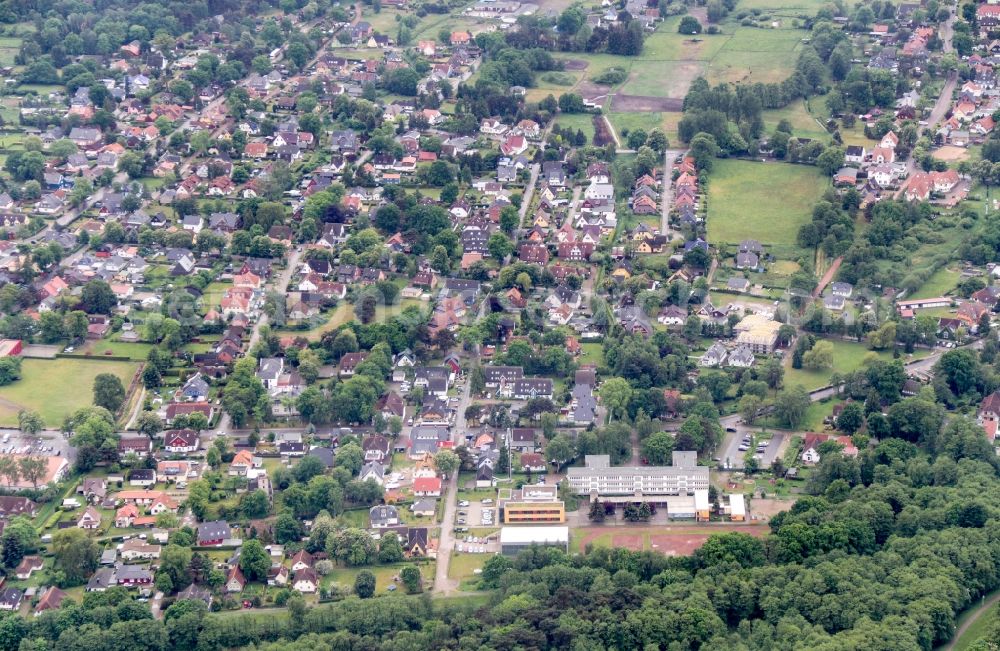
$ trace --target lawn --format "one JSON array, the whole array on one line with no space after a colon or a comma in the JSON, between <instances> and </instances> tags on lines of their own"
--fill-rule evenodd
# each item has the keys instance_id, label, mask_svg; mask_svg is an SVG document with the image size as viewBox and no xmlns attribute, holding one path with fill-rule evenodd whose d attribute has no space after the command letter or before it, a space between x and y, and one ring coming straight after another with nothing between
<instances>
[{"instance_id":1,"label":"lawn","mask_svg":"<svg viewBox=\"0 0 1000 651\"><path fill-rule=\"evenodd\" d=\"M580 365L591 364L599 366L604 364L603 347L601 343L584 343L580 345L582 350L580 357L577 360Z\"/></svg>"},{"instance_id":2,"label":"lawn","mask_svg":"<svg viewBox=\"0 0 1000 651\"><path fill-rule=\"evenodd\" d=\"M906 297L910 299L931 298L945 295L950 291L954 290L960 278L960 274L957 270L945 268L941 268L936 272L911 296Z\"/></svg>"},{"instance_id":3,"label":"lawn","mask_svg":"<svg viewBox=\"0 0 1000 651\"><path fill-rule=\"evenodd\" d=\"M764 111L763 115L766 132L771 133L781 120L786 120L792 125L793 135L823 140L829 139L830 135L817 119L823 119L822 115L814 113L817 107L822 107L825 100L825 95L804 100L800 99L795 101L783 108Z\"/></svg>"},{"instance_id":4,"label":"lawn","mask_svg":"<svg viewBox=\"0 0 1000 651\"><path fill-rule=\"evenodd\" d=\"M48 427L58 427L66 416L81 408L92 404L92 387L96 376L103 373L111 373L119 377L127 388L138 365L133 362L118 362L63 358L54 360L24 359L22 363L22 379L0 389L0 426L17 426L17 411L28 409L38 411Z\"/></svg>"},{"instance_id":5,"label":"lawn","mask_svg":"<svg viewBox=\"0 0 1000 651\"><path fill-rule=\"evenodd\" d=\"M479 554L461 553L456 551L452 553L449 561L448 574L448 578L460 581L460 590L477 590L479 582L479 577L475 574L475 570L481 569L485 563L492 555L487 553Z\"/></svg>"},{"instance_id":6,"label":"lawn","mask_svg":"<svg viewBox=\"0 0 1000 651\"><path fill-rule=\"evenodd\" d=\"M98 357L108 354L115 356L128 357L133 360L140 361L145 361L153 344L125 342L114 340L97 340L87 342L75 352L74 357L83 357L88 355Z\"/></svg>"},{"instance_id":7,"label":"lawn","mask_svg":"<svg viewBox=\"0 0 1000 651\"><path fill-rule=\"evenodd\" d=\"M593 124L592 115L588 114L560 114L554 121L562 129L571 129L575 132L581 129L586 136L588 144L592 143L595 132Z\"/></svg>"},{"instance_id":8,"label":"lawn","mask_svg":"<svg viewBox=\"0 0 1000 651\"><path fill-rule=\"evenodd\" d=\"M828 385L833 373L845 374L855 371L861 367L863 359L870 353L876 353L881 360L892 360L892 351L873 351L864 343L857 343L831 339L834 348L833 357L833 364L831 368L819 370L795 369L791 367L791 355L786 356L785 376L784 381L785 386L791 386L800 385L810 392ZM906 356L902 358L904 362L926 356L926 351L919 351L912 356Z\"/></svg>"},{"instance_id":9,"label":"lawn","mask_svg":"<svg viewBox=\"0 0 1000 651\"><path fill-rule=\"evenodd\" d=\"M355 319L354 306L347 302L341 302L334 310L325 315L326 321L307 330L284 329L275 332L279 336L303 337L310 341L317 341L321 339L324 333L334 330L343 324ZM376 307L375 322L382 322L401 313L406 308L412 306L424 306L425 303L417 299L402 299L399 303L387 306L380 305Z\"/></svg>"},{"instance_id":10,"label":"lawn","mask_svg":"<svg viewBox=\"0 0 1000 651\"><path fill-rule=\"evenodd\" d=\"M709 177L707 226L709 242L715 245L736 244L745 239L755 239L767 246L795 247L799 227L809 221L813 207L830 183L815 167L776 163L761 163L732 160L717 160Z\"/></svg>"},{"instance_id":11,"label":"lawn","mask_svg":"<svg viewBox=\"0 0 1000 651\"><path fill-rule=\"evenodd\" d=\"M336 583L340 584L341 588L349 592L353 590L355 578L360 571L367 569L375 575L376 581L376 594L386 593L389 585L396 584L398 588L396 592L401 595L405 593L401 584L392 581L408 563L395 565L349 568L337 568L321 580L322 585L328 586ZM435 563L418 564L423 579L433 581L435 573Z\"/></svg>"}]
</instances>

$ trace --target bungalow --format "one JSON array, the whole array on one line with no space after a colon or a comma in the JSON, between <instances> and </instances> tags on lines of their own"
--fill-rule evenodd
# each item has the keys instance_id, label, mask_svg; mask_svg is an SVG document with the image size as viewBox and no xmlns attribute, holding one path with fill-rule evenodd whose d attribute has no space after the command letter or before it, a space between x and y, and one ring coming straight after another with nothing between
<instances>
[{"instance_id":1,"label":"bungalow","mask_svg":"<svg viewBox=\"0 0 1000 651\"><path fill-rule=\"evenodd\" d=\"M441 497L442 481L440 477L418 477L414 480L412 489L414 496L423 497Z\"/></svg>"},{"instance_id":2,"label":"bungalow","mask_svg":"<svg viewBox=\"0 0 1000 651\"><path fill-rule=\"evenodd\" d=\"M28 556L24 556L14 571L16 578L20 580L29 580L33 572L40 570L44 567L44 560L39 556L33 554Z\"/></svg>"},{"instance_id":3,"label":"bungalow","mask_svg":"<svg viewBox=\"0 0 1000 651\"><path fill-rule=\"evenodd\" d=\"M125 561L146 560L151 560L160 558L161 550L161 545L148 544L143 540L137 538L133 538L124 542L121 548L121 556Z\"/></svg>"},{"instance_id":4,"label":"bungalow","mask_svg":"<svg viewBox=\"0 0 1000 651\"><path fill-rule=\"evenodd\" d=\"M415 516L422 517L433 517L436 513L436 507L437 501L432 498L424 498L415 501L413 505L411 505L410 510Z\"/></svg>"},{"instance_id":5,"label":"bungalow","mask_svg":"<svg viewBox=\"0 0 1000 651\"><path fill-rule=\"evenodd\" d=\"M130 437L124 437L119 439L117 449L119 458L124 459L127 455L132 454L136 455L140 459L146 458L152 451L152 440L146 436L134 436Z\"/></svg>"},{"instance_id":6,"label":"bungalow","mask_svg":"<svg viewBox=\"0 0 1000 651\"><path fill-rule=\"evenodd\" d=\"M24 592L17 588L10 587L0 591L0 610L13 611L19 610L24 596Z\"/></svg>"},{"instance_id":7,"label":"bungalow","mask_svg":"<svg viewBox=\"0 0 1000 651\"><path fill-rule=\"evenodd\" d=\"M44 591L37 604L34 611L36 617L49 610L56 610L60 608L62 604L68 597L66 593L55 586L51 586Z\"/></svg>"}]
</instances>

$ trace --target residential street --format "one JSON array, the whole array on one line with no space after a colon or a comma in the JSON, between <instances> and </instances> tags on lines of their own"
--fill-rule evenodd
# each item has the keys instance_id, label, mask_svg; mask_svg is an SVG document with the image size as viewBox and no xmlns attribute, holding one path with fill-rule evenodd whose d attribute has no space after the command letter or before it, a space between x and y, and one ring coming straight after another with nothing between
<instances>
[{"instance_id":1,"label":"residential street","mask_svg":"<svg viewBox=\"0 0 1000 651\"><path fill-rule=\"evenodd\" d=\"M281 274L272 281L271 285L273 290L284 295L295 271L298 267L301 255L301 251L297 249L291 249L288 256L288 264ZM205 446L209 445L214 436L227 434L230 427L230 418L228 413L223 412L215 429L206 433ZM251 350L259 339L261 327L268 322L268 317L262 310L252 330L246 350Z\"/></svg>"},{"instance_id":2,"label":"residential street","mask_svg":"<svg viewBox=\"0 0 1000 651\"><path fill-rule=\"evenodd\" d=\"M443 498L444 502L443 520L441 524L433 592L439 594L449 594L458 588L459 582L448 578L448 572L451 554L454 550L455 542L453 529L455 525L455 514L457 506L458 472L454 472L448 480ZM462 388L461 398L456 408L455 426L452 430L452 439L456 446L464 444L467 430L466 421L464 417L465 409L472 403L471 388L471 383L466 379Z\"/></svg>"},{"instance_id":3,"label":"residential street","mask_svg":"<svg viewBox=\"0 0 1000 651\"><path fill-rule=\"evenodd\" d=\"M660 233L665 236L671 241L674 237L674 231L670 229L669 217L672 206L673 198L673 183L671 178L671 171L673 168L673 161L685 152L683 150L671 149L665 150L664 163L664 175L661 185L662 189L661 204L661 218Z\"/></svg>"}]
</instances>

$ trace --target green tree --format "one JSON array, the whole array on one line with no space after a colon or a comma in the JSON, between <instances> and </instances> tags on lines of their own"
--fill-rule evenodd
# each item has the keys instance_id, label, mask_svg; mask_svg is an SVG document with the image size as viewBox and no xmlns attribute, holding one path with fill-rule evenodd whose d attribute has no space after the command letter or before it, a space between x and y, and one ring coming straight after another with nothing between
<instances>
[{"instance_id":1,"label":"green tree","mask_svg":"<svg viewBox=\"0 0 1000 651\"><path fill-rule=\"evenodd\" d=\"M700 22L694 17L686 14L681 20L678 26L678 33L688 35L693 35L700 34L703 28Z\"/></svg>"},{"instance_id":2,"label":"green tree","mask_svg":"<svg viewBox=\"0 0 1000 651\"><path fill-rule=\"evenodd\" d=\"M606 517L605 507L600 501L594 500L591 504L588 514L588 518L591 522L598 523L603 523Z\"/></svg>"},{"instance_id":3,"label":"green tree","mask_svg":"<svg viewBox=\"0 0 1000 651\"><path fill-rule=\"evenodd\" d=\"M93 400L95 405L104 408L113 413L117 412L124 403L126 395L124 387L120 379L115 375L108 373L102 373L95 377L93 388Z\"/></svg>"},{"instance_id":4,"label":"green tree","mask_svg":"<svg viewBox=\"0 0 1000 651\"><path fill-rule=\"evenodd\" d=\"M450 450L440 450L434 457L434 462L437 469L443 476L449 476L458 469L460 462L457 454Z\"/></svg>"},{"instance_id":5,"label":"green tree","mask_svg":"<svg viewBox=\"0 0 1000 651\"><path fill-rule=\"evenodd\" d=\"M780 422L791 429L797 429L804 419L810 404L809 394L800 386L794 386L779 393L776 397L774 403L774 411Z\"/></svg>"},{"instance_id":6,"label":"green tree","mask_svg":"<svg viewBox=\"0 0 1000 651\"><path fill-rule=\"evenodd\" d=\"M423 588L420 569L414 565L410 565L403 568L400 573L401 580L406 590L407 594L416 594L422 592Z\"/></svg>"},{"instance_id":7,"label":"green tree","mask_svg":"<svg viewBox=\"0 0 1000 651\"><path fill-rule=\"evenodd\" d=\"M628 381L619 377L606 379L601 385L599 389L599 395L603 403L608 410L610 421L616 413L623 414L632 396L632 388Z\"/></svg>"},{"instance_id":8,"label":"green tree","mask_svg":"<svg viewBox=\"0 0 1000 651\"><path fill-rule=\"evenodd\" d=\"M832 342L826 341L818 341L812 348L804 353L802 359L802 367L812 370L819 370L829 368L833 365L834 348Z\"/></svg>"},{"instance_id":9,"label":"green tree","mask_svg":"<svg viewBox=\"0 0 1000 651\"><path fill-rule=\"evenodd\" d=\"M860 429L864 424L864 414L862 405L857 402L851 402L846 404L837 418L836 425L838 429L851 436Z\"/></svg>"},{"instance_id":10,"label":"green tree","mask_svg":"<svg viewBox=\"0 0 1000 651\"><path fill-rule=\"evenodd\" d=\"M271 565L269 556L258 539L251 539L243 543L242 549L239 561L239 566L248 581L263 581L267 579L267 575Z\"/></svg>"},{"instance_id":11,"label":"green tree","mask_svg":"<svg viewBox=\"0 0 1000 651\"><path fill-rule=\"evenodd\" d=\"M189 547L174 544L170 544L162 548L158 572L170 577L171 585L174 590L181 590L187 587L192 581L189 567L191 563L193 555Z\"/></svg>"},{"instance_id":12,"label":"green tree","mask_svg":"<svg viewBox=\"0 0 1000 651\"><path fill-rule=\"evenodd\" d=\"M353 588L356 595L362 599L366 599L373 596L376 588L376 580L374 575L371 571L365 570L361 570L356 577Z\"/></svg>"},{"instance_id":13,"label":"green tree","mask_svg":"<svg viewBox=\"0 0 1000 651\"><path fill-rule=\"evenodd\" d=\"M575 454L572 443L564 434L559 433L549 441L545 448L545 452L546 460L556 466L557 471L574 458Z\"/></svg>"},{"instance_id":14,"label":"green tree","mask_svg":"<svg viewBox=\"0 0 1000 651\"><path fill-rule=\"evenodd\" d=\"M18 412L18 426L20 431L27 437L36 437L44 428L45 424L43 419L39 413L33 410L22 410Z\"/></svg>"},{"instance_id":15,"label":"green tree","mask_svg":"<svg viewBox=\"0 0 1000 651\"><path fill-rule=\"evenodd\" d=\"M383 535L379 542L378 560L382 563L396 563L402 561L404 557L403 550L398 537L395 533L388 533Z\"/></svg>"},{"instance_id":16,"label":"green tree","mask_svg":"<svg viewBox=\"0 0 1000 651\"><path fill-rule=\"evenodd\" d=\"M643 456L649 464L657 466L669 465L671 461L672 453L674 449L674 437L663 431L652 434L642 442L642 452Z\"/></svg>"},{"instance_id":17,"label":"green tree","mask_svg":"<svg viewBox=\"0 0 1000 651\"><path fill-rule=\"evenodd\" d=\"M97 567L100 554L100 549L97 544L84 530L76 528L68 528L55 531L50 548L55 560L55 567L61 574L63 581L63 586L74 586L82 584Z\"/></svg>"}]
</instances>

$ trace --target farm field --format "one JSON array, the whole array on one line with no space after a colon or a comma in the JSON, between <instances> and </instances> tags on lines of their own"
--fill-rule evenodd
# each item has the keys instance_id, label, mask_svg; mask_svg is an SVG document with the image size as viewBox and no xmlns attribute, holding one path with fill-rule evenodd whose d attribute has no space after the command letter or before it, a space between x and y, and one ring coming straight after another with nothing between
<instances>
[{"instance_id":1,"label":"farm field","mask_svg":"<svg viewBox=\"0 0 1000 651\"><path fill-rule=\"evenodd\" d=\"M584 72L574 89L586 95L599 96L603 93L640 97L655 102L656 98L678 100L684 97L692 81L699 76L704 76L712 83L743 80L767 82L781 81L791 74L803 32L791 29L763 29L741 26L725 26L726 33L712 35L704 34L693 37L676 33L680 17L673 17L661 23L656 32L647 37L641 57L627 57L604 54L577 53L560 57L568 62L567 69L574 72ZM605 103L605 107L618 112L656 113L663 110L676 111L681 107L663 103L650 109L643 106L629 106L629 101L619 96L617 102ZM597 86L591 80L613 66L628 72L628 79L618 87ZM531 89L529 99L544 95L541 89Z\"/></svg>"},{"instance_id":2,"label":"farm field","mask_svg":"<svg viewBox=\"0 0 1000 651\"><path fill-rule=\"evenodd\" d=\"M765 83L776 83L782 81L791 75L797 58L803 32L787 29L761 29L740 27L725 43L715 56L711 58L707 71L707 78L710 83L730 82Z\"/></svg>"},{"instance_id":3,"label":"farm field","mask_svg":"<svg viewBox=\"0 0 1000 651\"><path fill-rule=\"evenodd\" d=\"M92 388L95 377L102 373L111 373L119 377L127 388L139 364L132 362L115 362L94 360L61 358L56 360L24 359L22 363L22 379L12 384L0 388L0 426L17 426L17 412L23 409L37 410L49 427L58 426L66 416L78 409L92 405Z\"/></svg>"},{"instance_id":4,"label":"farm field","mask_svg":"<svg viewBox=\"0 0 1000 651\"><path fill-rule=\"evenodd\" d=\"M799 227L809 221L813 207L829 183L815 167L775 163L761 163L731 160L717 160L709 176L707 229L709 241L714 245L735 244L747 238L757 239L765 245L796 248L796 238Z\"/></svg>"},{"instance_id":5,"label":"farm field","mask_svg":"<svg viewBox=\"0 0 1000 651\"><path fill-rule=\"evenodd\" d=\"M865 357L870 353L875 353L881 360L892 360L892 351L871 351L866 343L857 343L840 340L830 339L834 347L833 358L833 364L831 368L819 370L795 369L791 367L791 355L786 355L785 376L785 386L789 387L799 385L809 391L815 390L828 385L834 373L845 374L856 370L860 368ZM904 362L919 359L927 355L926 351L920 350L913 354L902 358Z\"/></svg>"}]
</instances>

